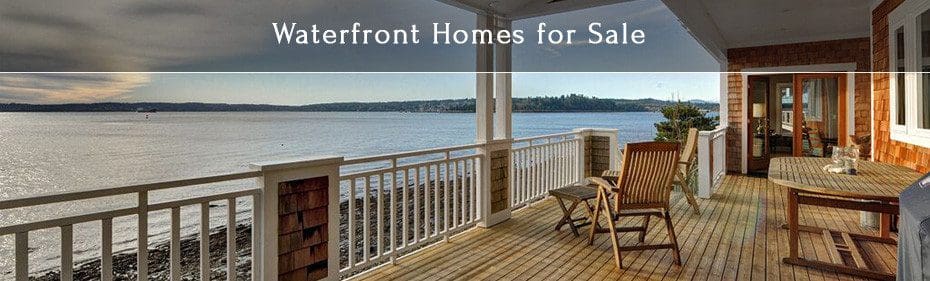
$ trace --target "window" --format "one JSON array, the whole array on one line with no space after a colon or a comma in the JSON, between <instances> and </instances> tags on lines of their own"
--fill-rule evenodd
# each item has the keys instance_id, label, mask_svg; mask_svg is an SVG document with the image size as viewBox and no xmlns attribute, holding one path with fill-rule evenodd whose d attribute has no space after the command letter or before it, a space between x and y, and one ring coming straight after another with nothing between
<instances>
[{"instance_id":1,"label":"window","mask_svg":"<svg viewBox=\"0 0 930 281\"><path fill-rule=\"evenodd\" d=\"M920 0L906 0L889 15L889 53L890 87L891 135L892 139L926 147L930 147L930 1Z\"/></svg>"},{"instance_id":2,"label":"window","mask_svg":"<svg viewBox=\"0 0 930 281\"><path fill-rule=\"evenodd\" d=\"M894 39L895 37L895 57L895 68L893 71L895 76L896 84L895 93L894 93L896 101L895 102L897 110L895 120L895 124L900 125L905 125L906 110L905 101L906 96L905 89L905 56L904 51L905 47L904 42L905 39L904 34L904 27L902 26L896 29Z\"/></svg>"},{"instance_id":3,"label":"window","mask_svg":"<svg viewBox=\"0 0 930 281\"><path fill-rule=\"evenodd\" d=\"M930 129L930 10L927 10L920 15L919 22L918 42L920 42L920 59L921 83L919 97L921 106L919 128L924 129Z\"/></svg>"}]
</instances>

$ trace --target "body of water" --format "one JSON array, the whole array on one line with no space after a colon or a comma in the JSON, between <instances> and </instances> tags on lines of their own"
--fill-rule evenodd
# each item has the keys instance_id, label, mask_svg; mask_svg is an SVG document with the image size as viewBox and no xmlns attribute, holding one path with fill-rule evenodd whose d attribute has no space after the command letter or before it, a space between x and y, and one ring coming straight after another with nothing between
<instances>
[{"instance_id":1,"label":"body of water","mask_svg":"<svg viewBox=\"0 0 930 281\"><path fill-rule=\"evenodd\" d=\"M475 138L475 114L427 113L371 113L233 112L224 113L0 113L0 199L87 189L93 189L205 176L247 170L250 163L323 155L355 157L473 143ZM620 129L619 143L650 140L655 136L655 123L662 120L659 113L514 113L513 118L514 138L565 132L584 127ZM135 206L135 195L130 195L12 210L0 210L0 226L102 210L109 210ZM30 270L39 272L59 265L59 229L30 232ZM214 192L254 187L254 179L150 193L150 202L156 203L171 199L196 196ZM100 222L75 225L75 261L99 256ZM114 247L116 251L132 249L136 236L134 216L114 219ZM13 236L8 235L0 239L0 279L10 278L13 267ZM150 219L152 242L167 237L169 214L165 211L152 213ZM183 235L197 233L199 206L182 209ZM213 226L223 225L225 216L224 202L215 202ZM248 216L249 200L239 200L240 218Z\"/></svg>"}]
</instances>

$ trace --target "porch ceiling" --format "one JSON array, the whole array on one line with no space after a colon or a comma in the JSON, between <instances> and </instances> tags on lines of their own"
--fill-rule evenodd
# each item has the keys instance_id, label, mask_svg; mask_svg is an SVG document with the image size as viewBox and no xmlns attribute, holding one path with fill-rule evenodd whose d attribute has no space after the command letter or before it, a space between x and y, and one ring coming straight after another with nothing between
<instances>
[{"instance_id":1,"label":"porch ceiling","mask_svg":"<svg viewBox=\"0 0 930 281\"><path fill-rule=\"evenodd\" d=\"M843 39L865 37L869 36L870 12L875 0L821 0L817 1L803 0L661 0L679 19L682 25L714 56L723 61L727 49L735 48ZM478 13L492 13L506 19L516 20L638 0L437 0L445 3Z\"/></svg>"},{"instance_id":2,"label":"porch ceiling","mask_svg":"<svg viewBox=\"0 0 930 281\"><path fill-rule=\"evenodd\" d=\"M869 36L869 18L871 1L861 0L822 0L818 1L800 0L697 0L704 8L708 17L715 25L719 31L726 48L733 48L853 38L865 37ZM696 1L694 0L669 0L673 1ZM672 10L678 15L678 11Z\"/></svg>"},{"instance_id":3,"label":"porch ceiling","mask_svg":"<svg viewBox=\"0 0 930 281\"><path fill-rule=\"evenodd\" d=\"M490 13L506 19L515 20L560 13L606 5L632 1L634 0L437 0L442 2L478 13Z\"/></svg>"}]
</instances>

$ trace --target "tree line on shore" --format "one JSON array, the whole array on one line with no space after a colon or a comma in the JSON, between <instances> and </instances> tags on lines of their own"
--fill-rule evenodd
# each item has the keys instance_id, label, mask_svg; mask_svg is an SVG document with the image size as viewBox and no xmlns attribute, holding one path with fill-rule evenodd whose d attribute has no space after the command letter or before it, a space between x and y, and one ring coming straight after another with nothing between
<instances>
[{"instance_id":1,"label":"tree line on shore","mask_svg":"<svg viewBox=\"0 0 930 281\"><path fill-rule=\"evenodd\" d=\"M387 102L346 102L299 105L243 104L209 103L159 103L149 102L127 103L116 102L55 104L32 104L14 103L0 104L0 112L121 112L144 111L185 112L284 111L307 112L411 112L464 113L475 111L476 99L447 99L441 100L397 101ZM656 112L676 102L653 99L608 99L572 94L563 96L543 97L513 98L513 111L518 112ZM716 111L718 107L717 103L700 101L693 101L694 105L702 110Z\"/></svg>"}]
</instances>

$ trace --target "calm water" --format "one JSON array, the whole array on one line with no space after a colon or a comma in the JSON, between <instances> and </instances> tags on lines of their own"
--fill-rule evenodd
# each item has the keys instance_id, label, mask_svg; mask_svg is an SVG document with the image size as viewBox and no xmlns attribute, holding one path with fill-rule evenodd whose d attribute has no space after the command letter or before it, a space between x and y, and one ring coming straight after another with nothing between
<instances>
[{"instance_id":1,"label":"calm water","mask_svg":"<svg viewBox=\"0 0 930 281\"><path fill-rule=\"evenodd\" d=\"M473 143L475 136L474 114L386 113L250 113L160 113L147 115L138 113L0 113L0 199L56 192L109 187L203 176L247 170L249 163L317 155L362 156ZM564 132L581 127L615 128L620 130L620 143L652 139L655 133L653 124L663 119L659 113L518 113L513 116L514 138ZM91 200L26 209L0 211L0 226L84 212L132 207L136 196L118 196L104 199ZM59 262L58 229L30 232L31 270L36 271L56 267ZM99 222L75 225L75 261L99 256ZM151 193L149 200L156 203L170 199L201 195L219 190L230 190L254 186L253 180ZM117 252L132 247L136 238L134 217L114 219L114 247ZM13 268L13 236L0 237L0 279L8 279ZM167 238L168 212L154 213L150 219L152 241ZM183 235L196 233L199 207L183 208ZM223 225L225 214L224 202L215 202L213 226ZM248 217L249 202L240 199L240 218Z\"/></svg>"}]
</instances>

